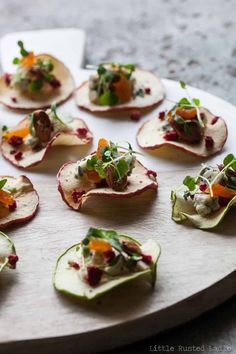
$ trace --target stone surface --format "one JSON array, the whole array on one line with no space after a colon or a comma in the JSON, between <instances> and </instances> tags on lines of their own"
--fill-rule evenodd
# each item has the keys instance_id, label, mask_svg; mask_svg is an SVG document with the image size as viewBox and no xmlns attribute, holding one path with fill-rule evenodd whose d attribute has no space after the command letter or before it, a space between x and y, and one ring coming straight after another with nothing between
<instances>
[{"instance_id":1,"label":"stone surface","mask_svg":"<svg viewBox=\"0 0 236 354\"><path fill-rule=\"evenodd\" d=\"M146 68L157 71L163 77L175 79L181 78L190 84L208 91L236 104L236 45L235 40L236 24L235 19L236 9L234 0L133 0L120 1L102 0L49 0L9 0L0 2L0 35L12 31L32 29L64 27L79 27L87 31L86 63L97 63L103 61L116 60L136 63ZM125 353L146 353L150 351L149 345L171 345L175 347L174 352L178 352L178 345L205 345L200 352L207 353L217 353L217 348L209 348L208 346L218 347L218 352L229 352L230 347L233 354L236 350L236 297L219 308L188 324L164 334L124 348L115 350L112 354Z\"/></svg>"}]
</instances>

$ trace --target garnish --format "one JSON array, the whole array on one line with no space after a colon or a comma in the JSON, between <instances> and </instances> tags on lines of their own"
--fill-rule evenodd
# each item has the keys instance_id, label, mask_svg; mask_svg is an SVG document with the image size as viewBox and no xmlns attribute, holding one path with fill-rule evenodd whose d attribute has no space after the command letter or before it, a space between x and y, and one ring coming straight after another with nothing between
<instances>
[{"instance_id":1,"label":"garnish","mask_svg":"<svg viewBox=\"0 0 236 354\"><path fill-rule=\"evenodd\" d=\"M0 180L0 190L4 187L7 182L7 179L4 179Z\"/></svg>"},{"instance_id":2,"label":"garnish","mask_svg":"<svg viewBox=\"0 0 236 354\"><path fill-rule=\"evenodd\" d=\"M58 116L57 112L57 108L56 104L52 104L50 108L49 114L50 116L51 117L59 122L63 125L66 126L65 122L63 122L61 118Z\"/></svg>"},{"instance_id":3,"label":"garnish","mask_svg":"<svg viewBox=\"0 0 236 354\"><path fill-rule=\"evenodd\" d=\"M92 156L91 158L87 160L87 170L95 170L102 179L106 178L107 174L110 172L114 173L119 181L126 175L129 169L129 165L125 159L128 155L133 155L138 153L133 150L130 144L128 144L128 148L122 147L110 141L110 142L106 141L106 145L103 145L97 154ZM119 153L118 148L122 148L127 151L123 153ZM105 140L104 138L99 140Z\"/></svg>"},{"instance_id":4,"label":"garnish","mask_svg":"<svg viewBox=\"0 0 236 354\"><path fill-rule=\"evenodd\" d=\"M131 76L136 67L132 64L121 64L111 63L109 64L101 64L97 66L90 66L88 68L97 69L97 77L92 76L90 79L90 97L91 101L97 103L101 105L107 105L112 106L121 103L129 101L132 97L133 93L133 83L131 79Z\"/></svg>"}]
</instances>

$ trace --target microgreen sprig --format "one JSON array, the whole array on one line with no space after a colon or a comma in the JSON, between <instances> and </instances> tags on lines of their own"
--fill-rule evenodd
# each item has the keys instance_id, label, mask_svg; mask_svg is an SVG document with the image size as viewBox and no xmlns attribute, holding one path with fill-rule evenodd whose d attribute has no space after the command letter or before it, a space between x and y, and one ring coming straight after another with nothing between
<instances>
[{"instance_id":1,"label":"microgreen sprig","mask_svg":"<svg viewBox=\"0 0 236 354\"><path fill-rule=\"evenodd\" d=\"M7 182L7 179L4 179L0 180L0 190L4 187Z\"/></svg>"}]
</instances>

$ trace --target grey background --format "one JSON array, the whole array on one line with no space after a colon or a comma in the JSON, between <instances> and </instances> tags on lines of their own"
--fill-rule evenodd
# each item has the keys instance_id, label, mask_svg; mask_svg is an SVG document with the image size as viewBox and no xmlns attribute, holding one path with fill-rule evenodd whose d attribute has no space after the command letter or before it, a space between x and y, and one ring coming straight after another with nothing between
<instances>
[{"instance_id":1,"label":"grey background","mask_svg":"<svg viewBox=\"0 0 236 354\"><path fill-rule=\"evenodd\" d=\"M183 79L188 83L236 104L236 0L129 0L123 1L103 0L0 0L0 35L12 31L47 28L68 27L78 27L84 29L87 33L86 62L92 63L113 60L136 63L146 68L158 71L161 76L173 79ZM113 354L124 353L149 353L149 345L160 344L173 345L177 351L178 345L205 345L204 353L216 353L217 350L210 350L209 346L217 346L226 352L221 346L231 346L231 353L236 353L236 297L215 310L188 324L168 332L124 348L112 351Z\"/></svg>"}]
</instances>

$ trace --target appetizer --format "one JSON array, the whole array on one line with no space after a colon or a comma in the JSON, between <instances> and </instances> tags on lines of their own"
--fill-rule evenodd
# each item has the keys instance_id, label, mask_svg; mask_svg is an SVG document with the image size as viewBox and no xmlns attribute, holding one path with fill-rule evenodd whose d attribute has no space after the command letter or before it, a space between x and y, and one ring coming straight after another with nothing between
<instances>
[{"instance_id":1,"label":"appetizer","mask_svg":"<svg viewBox=\"0 0 236 354\"><path fill-rule=\"evenodd\" d=\"M32 184L29 179L25 176L14 177L10 176L0 176L0 228L6 227L10 225L18 223L25 222L33 218L37 210L39 201L38 195Z\"/></svg>"},{"instance_id":2,"label":"appetizer","mask_svg":"<svg viewBox=\"0 0 236 354\"><path fill-rule=\"evenodd\" d=\"M92 135L88 128L83 120L75 118L59 116L56 110L56 106L52 105L50 109L46 110L37 110L28 115L15 127L8 130L5 126L2 139L2 154L7 160L17 167L24 168L30 167L39 164L44 158L51 146L60 145L82 145L89 144L92 139Z\"/></svg>"},{"instance_id":3,"label":"appetizer","mask_svg":"<svg viewBox=\"0 0 236 354\"><path fill-rule=\"evenodd\" d=\"M164 90L163 85L159 77L150 72L135 68L134 64L125 64L111 63L109 64L100 64L97 68L96 66L97 71L95 75L91 75L88 81L85 82L76 90L75 95L78 106L93 112L120 111L124 111L132 109L143 109L152 107L162 101L164 97Z\"/></svg>"},{"instance_id":4,"label":"appetizer","mask_svg":"<svg viewBox=\"0 0 236 354\"><path fill-rule=\"evenodd\" d=\"M146 122L142 125L137 134L137 141L140 147L147 149L158 149L163 146L170 146L176 149L180 149L191 154L202 157L208 157L222 150L223 147L227 138L227 127L225 122L222 118L215 116L206 109L201 106L199 99L190 97L187 90L186 85L183 81L180 81L181 87L185 89L188 97L184 97L174 104L174 106L169 110L160 112L157 118Z\"/></svg>"},{"instance_id":5,"label":"appetizer","mask_svg":"<svg viewBox=\"0 0 236 354\"><path fill-rule=\"evenodd\" d=\"M10 238L7 235L0 231L0 272L6 267L11 268L9 269L14 269L16 268L16 264L18 260L18 255L17 257L15 247L14 245Z\"/></svg>"},{"instance_id":6,"label":"appetizer","mask_svg":"<svg viewBox=\"0 0 236 354\"><path fill-rule=\"evenodd\" d=\"M150 239L142 245L136 240L126 235L121 234L115 231L102 229L90 228L85 238L79 243L69 248L59 257L54 274L54 285L57 290L86 300L90 300L102 295L114 288L122 284L137 278L141 277L151 282L152 286L155 286L156 276L156 270L157 262L161 252L159 244L155 241Z\"/></svg>"},{"instance_id":7,"label":"appetizer","mask_svg":"<svg viewBox=\"0 0 236 354\"><path fill-rule=\"evenodd\" d=\"M194 177L190 176L186 176L182 185L171 193L172 207L172 217L175 222L183 222L188 221L198 228L205 229L209 229L218 225L223 219L225 215L236 202L236 159L233 154L229 154L224 159L223 163L214 167L205 165L203 165L198 175Z\"/></svg>"},{"instance_id":8,"label":"appetizer","mask_svg":"<svg viewBox=\"0 0 236 354\"><path fill-rule=\"evenodd\" d=\"M61 194L63 201L73 209L78 211L86 200L92 196L117 197L131 197L141 193L149 189L157 189L156 175L156 171L147 170L140 162L136 160L135 152L129 143L127 148L123 148L118 145L101 138L98 143L98 147L96 152L77 162L70 162L63 165L58 173L58 189Z\"/></svg>"},{"instance_id":9,"label":"appetizer","mask_svg":"<svg viewBox=\"0 0 236 354\"><path fill-rule=\"evenodd\" d=\"M0 102L9 108L20 110L31 110L48 107L53 103L61 103L67 100L71 95L75 86L73 78L68 68L64 64L54 57L46 54L35 55L31 50L30 52L25 49L22 41L18 41L18 45L20 49L20 57L14 58L13 61L17 68L14 74L5 73L0 79Z\"/></svg>"}]
</instances>

